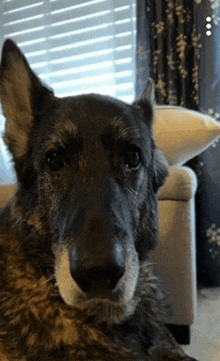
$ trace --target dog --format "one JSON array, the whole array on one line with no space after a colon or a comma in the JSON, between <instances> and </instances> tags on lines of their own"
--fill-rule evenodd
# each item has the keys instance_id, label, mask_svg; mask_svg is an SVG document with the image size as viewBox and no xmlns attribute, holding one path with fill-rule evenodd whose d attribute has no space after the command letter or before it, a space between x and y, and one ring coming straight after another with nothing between
<instances>
[{"instance_id":1,"label":"dog","mask_svg":"<svg viewBox=\"0 0 220 361\"><path fill-rule=\"evenodd\" d=\"M3 45L0 73L0 89L2 108L6 120L4 140L11 153L17 180L14 196L0 212L0 351L4 360L13 361L168 361L186 361L194 360L186 355L163 324L165 296L154 273L147 254L155 247L158 231L157 194L168 174L168 167L164 156L156 146L153 136L153 115L154 89L152 81L148 81L143 95L131 105L110 97L93 94L62 98L56 97L48 87L44 85L31 69L25 57L14 42L8 38Z\"/></svg>"}]
</instances>

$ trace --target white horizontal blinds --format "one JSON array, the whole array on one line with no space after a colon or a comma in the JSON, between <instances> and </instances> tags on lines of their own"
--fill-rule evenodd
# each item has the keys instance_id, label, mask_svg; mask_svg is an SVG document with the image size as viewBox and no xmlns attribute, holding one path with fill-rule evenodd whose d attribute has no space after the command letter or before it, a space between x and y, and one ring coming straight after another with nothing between
<instances>
[{"instance_id":1,"label":"white horizontal blinds","mask_svg":"<svg viewBox=\"0 0 220 361\"><path fill-rule=\"evenodd\" d=\"M50 50L50 73L44 75L50 82L52 87L61 95L74 94L93 91L112 95L128 101L133 100L133 88L132 47L133 43L132 18L132 9L131 4L124 5L126 1L95 0L93 1L75 1L74 5L69 6L70 1L62 1L62 3L55 1L51 1L50 24L49 32Z\"/></svg>"},{"instance_id":2,"label":"white horizontal blinds","mask_svg":"<svg viewBox=\"0 0 220 361\"><path fill-rule=\"evenodd\" d=\"M49 85L54 89L56 95L63 96L94 92L111 95L119 98L128 102L132 102L134 98L134 79L135 73L134 68L135 20L135 0L48 0L42 1L36 0L2 0L1 18L2 40L8 37L14 39L24 52L36 73Z\"/></svg>"}]
</instances>

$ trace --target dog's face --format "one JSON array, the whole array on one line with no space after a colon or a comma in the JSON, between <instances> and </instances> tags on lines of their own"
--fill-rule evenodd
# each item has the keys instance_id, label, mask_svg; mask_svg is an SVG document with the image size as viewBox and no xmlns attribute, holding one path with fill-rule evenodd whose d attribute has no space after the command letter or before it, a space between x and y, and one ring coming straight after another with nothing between
<instances>
[{"instance_id":1,"label":"dog's face","mask_svg":"<svg viewBox=\"0 0 220 361\"><path fill-rule=\"evenodd\" d=\"M61 296L65 303L92 316L99 322L118 322L133 312L135 305L135 291L140 268L150 249L154 246L157 236L157 207L156 194L158 189L164 182L167 172L166 161L155 145L152 134L153 113L152 104L152 82L148 83L144 97L132 105L107 97L96 95L84 95L59 99L50 90L45 87L31 70L25 58L12 41L6 41L3 48L0 78L0 87L3 111L7 120L4 139L12 154L18 181L18 187L12 209L15 218L19 218L22 225L20 241L24 253L47 275L53 272Z\"/></svg>"}]
</instances>

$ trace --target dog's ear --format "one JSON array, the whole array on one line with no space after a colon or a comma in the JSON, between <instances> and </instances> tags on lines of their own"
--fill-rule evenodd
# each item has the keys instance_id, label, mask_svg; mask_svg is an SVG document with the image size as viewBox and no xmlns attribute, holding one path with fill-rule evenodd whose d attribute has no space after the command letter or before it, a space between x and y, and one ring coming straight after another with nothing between
<instances>
[{"instance_id":1,"label":"dog's ear","mask_svg":"<svg viewBox=\"0 0 220 361\"><path fill-rule=\"evenodd\" d=\"M5 129L4 140L13 154L15 158L19 158L23 156L27 149L28 139L29 133L33 125L35 111L41 108L45 98L51 96L52 92L44 86L42 84L38 77L32 71L25 57L20 50L12 40L8 39L4 43L2 51L2 57L0 71L0 91L3 113L6 118L6 125Z\"/></svg>"},{"instance_id":2,"label":"dog's ear","mask_svg":"<svg viewBox=\"0 0 220 361\"><path fill-rule=\"evenodd\" d=\"M139 99L136 100L133 104L137 109L138 111L144 115L144 120L149 127L151 128L153 123L153 109L155 101L155 89L153 79L149 78L146 83L145 88L141 95Z\"/></svg>"},{"instance_id":3,"label":"dog's ear","mask_svg":"<svg viewBox=\"0 0 220 361\"><path fill-rule=\"evenodd\" d=\"M169 166L167 161L165 157L161 151L157 148L155 148L154 153L154 168L153 185L153 189L154 193L157 193L159 188L164 184L165 180L169 173Z\"/></svg>"},{"instance_id":4,"label":"dog's ear","mask_svg":"<svg viewBox=\"0 0 220 361\"><path fill-rule=\"evenodd\" d=\"M153 80L150 78L149 77L146 83L145 87L140 97L140 100L137 102L140 102L142 100L146 100L146 99L150 101L152 105L154 105L155 99L155 88Z\"/></svg>"},{"instance_id":5,"label":"dog's ear","mask_svg":"<svg viewBox=\"0 0 220 361\"><path fill-rule=\"evenodd\" d=\"M153 79L149 78L146 84L145 88L140 97L133 105L144 115L144 120L148 127L152 128L153 126L154 116L153 112L155 101L155 89ZM163 184L168 174L168 164L165 157L161 151L156 147L154 148L153 161L154 162L153 169L154 173L153 180L153 189L156 194L158 190Z\"/></svg>"}]
</instances>

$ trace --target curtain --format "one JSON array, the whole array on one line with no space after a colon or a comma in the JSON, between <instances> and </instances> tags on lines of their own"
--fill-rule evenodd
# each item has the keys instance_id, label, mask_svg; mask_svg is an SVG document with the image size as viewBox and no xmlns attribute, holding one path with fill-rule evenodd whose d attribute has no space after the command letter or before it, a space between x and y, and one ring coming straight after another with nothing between
<instances>
[{"instance_id":1,"label":"curtain","mask_svg":"<svg viewBox=\"0 0 220 361\"><path fill-rule=\"evenodd\" d=\"M154 79L156 88L156 100L158 104L173 104L200 111L211 115L220 121L220 0L138 0L137 13L137 48L136 57L137 63L136 96L138 97L143 90L145 82L149 76ZM196 198L196 209L197 271L199 283L209 286L220 286L220 142L216 141L207 150L186 164L195 170L198 180L198 188Z\"/></svg>"}]
</instances>

